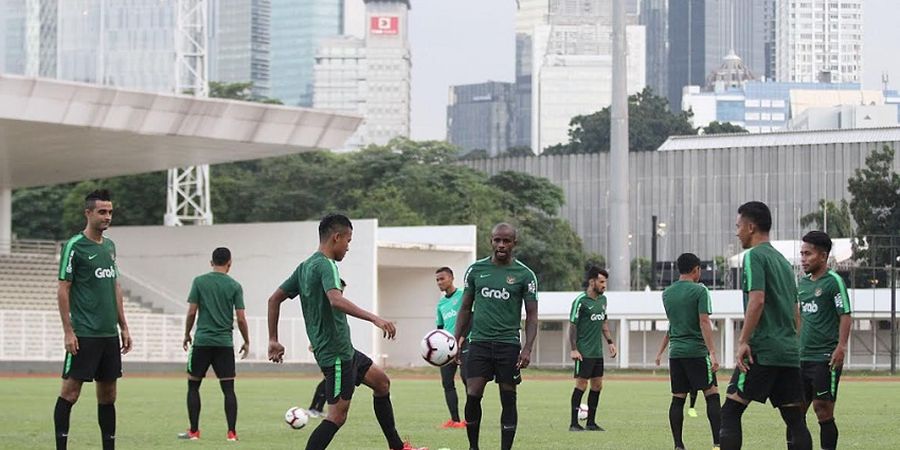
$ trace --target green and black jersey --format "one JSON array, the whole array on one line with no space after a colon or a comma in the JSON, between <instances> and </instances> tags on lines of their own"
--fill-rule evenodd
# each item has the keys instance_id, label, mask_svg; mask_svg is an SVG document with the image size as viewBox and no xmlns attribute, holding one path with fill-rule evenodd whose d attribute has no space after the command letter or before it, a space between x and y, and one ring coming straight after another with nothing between
<instances>
[{"instance_id":1,"label":"green and black jersey","mask_svg":"<svg viewBox=\"0 0 900 450\"><path fill-rule=\"evenodd\" d=\"M584 358L602 358L604 340L603 327L607 319L607 299L603 294L593 299L585 293L581 293L573 302L570 310L569 321L576 326L576 348Z\"/></svg>"},{"instance_id":2,"label":"green and black jersey","mask_svg":"<svg viewBox=\"0 0 900 450\"><path fill-rule=\"evenodd\" d=\"M671 358L693 358L704 357L709 354L701 331L699 318L701 314L708 315L712 313L711 297L706 287L701 284L683 280L679 280L665 289L662 295L663 303L669 323L668 333L670 342L669 354Z\"/></svg>"},{"instance_id":3,"label":"green and black jersey","mask_svg":"<svg viewBox=\"0 0 900 450\"><path fill-rule=\"evenodd\" d=\"M233 311L237 309L241 310L245 309L241 285L227 274L213 271L197 277L193 281L188 298L189 303L199 305L196 330L193 341L195 346L233 346Z\"/></svg>"},{"instance_id":4,"label":"green and black jersey","mask_svg":"<svg viewBox=\"0 0 900 450\"><path fill-rule=\"evenodd\" d=\"M742 289L744 293L744 306L745 312L749 301L749 293L753 291L761 291L765 293L764 308L758 324L751 337L749 343L753 353L755 363L771 366L800 367L798 333L795 320L795 311L798 300L796 280L790 264L769 242L764 242L746 251L743 258Z\"/></svg>"},{"instance_id":5,"label":"green and black jersey","mask_svg":"<svg viewBox=\"0 0 900 450\"><path fill-rule=\"evenodd\" d=\"M436 312L436 327L447 330L450 334L455 333L455 326L459 310L462 304L462 300L463 290L458 288L449 296L441 296L437 305Z\"/></svg>"},{"instance_id":6,"label":"green and black jersey","mask_svg":"<svg viewBox=\"0 0 900 450\"><path fill-rule=\"evenodd\" d=\"M300 294L300 302L308 337L318 364L321 368L334 366L338 360L351 360L355 352L351 343L350 330L345 313L333 308L327 296L327 292L334 289L342 291L341 279L335 262L320 252L316 252L301 264L292 276L281 285L281 289L289 294ZM291 281L295 276L297 281Z\"/></svg>"},{"instance_id":7,"label":"green and black jersey","mask_svg":"<svg viewBox=\"0 0 900 450\"><path fill-rule=\"evenodd\" d=\"M851 314L851 305L844 281L836 272L829 270L817 280L812 280L810 274L800 279L798 290L801 307L802 324L800 336L801 356L801 361L829 361L839 341L839 329L841 316Z\"/></svg>"},{"instance_id":8,"label":"green and black jersey","mask_svg":"<svg viewBox=\"0 0 900 450\"><path fill-rule=\"evenodd\" d=\"M497 265L492 262L491 256L477 261L468 268L465 277L465 293L472 295L474 299L469 340L473 342L494 342L520 344L519 333L523 303L537 301L537 278L532 270L515 258L507 265Z\"/></svg>"},{"instance_id":9,"label":"green and black jersey","mask_svg":"<svg viewBox=\"0 0 900 450\"><path fill-rule=\"evenodd\" d=\"M77 337L114 337L118 335L118 313L116 292L118 271L115 261L116 251L114 242L108 238L103 238L102 242L98 243L86 237L82 232L67 241L61 253L58 280L72 282L69 294L70 314L73 331Z\"/></svg>"}]
</instances>

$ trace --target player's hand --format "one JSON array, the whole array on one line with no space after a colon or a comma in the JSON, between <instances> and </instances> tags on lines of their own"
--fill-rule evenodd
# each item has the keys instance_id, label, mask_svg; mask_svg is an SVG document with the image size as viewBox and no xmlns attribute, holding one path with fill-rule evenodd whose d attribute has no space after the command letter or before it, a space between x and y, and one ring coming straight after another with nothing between
<instances>
[{"instance_id":1,"label":"player's hand","mask_svg":"<svg viewBox=\"0 0 900 450\"><path fill-rule=\"evenodd\" d=\"M278 363L282 363L285 351L285 347L276 341L272 340L273 341L269 341L268 352L268 358L271 362Z\"/></svg>"},{"instance_id":2,"label":"player's hand","mask_svg":"<svg viewBox=\"0 0 900 450\"><path fill-rule=\"evenodd\" d=\"M242 360L247 358L249 354L249 344L248 342L244 342L239 351Z\"/></svg>"},{"instance_id":3,"label":"player's hand","mask_svg":"<svg viewBox=\"0 0 900 450\"><path fill-rule=\"evenodd\" d=\"M64 345L66 350L69 354L76 355L79 349L79 344L77 338L72 331L65 332L64 341Z\"/></svg>"},{"instance_id":4,"label":"player's hand","mask_svg":"<svg viewBox=\"0 0 900 450\"><path fill-rule=\"evenodd\" d=\"M660 366L661 364L662 353L661 352L657 354L655 360L655 364L656 366Z\"/></svg>"},{"instance_id":5,"label":"player's hand","mask_svg":"<svg viewBox=\"0 0 900 450\"><path fill-rule=\"evenodd\" d=\"M572 360L583 361L583 357L577 349L574 349L570 351L570 357Z\"/></svg>"},{"instance_id":6,"label":"player's hand","mask_svg":"<svg viewBox=\"0 0 900 450\"><path fill-rule=\"evenodd\" d=\"M517 368L524 369L528 367L530 363L531 349L523 348L520 353L519 358L517 364Z\"/></svg>"},{"instance_id":7,"label":"player's hand","mask_svg":"<svg viewBox=\"0 0 900 450\"><path fill-rule=\"evenodd\" d=\"M742 372L746 373L749 369L748 364L753 364L754 362L751 353L751 349L748 343L740 343L735 356L736 365ZM747 360L745 364L745 359Z\"/></svg>"},{"instance_id":8,"label":"player's hand","mask_svg":"<svg viewBox=\"0 0 900 450\"><path fill-rule=\"evenodd\" d=\"M845 356L845 349L839 345L838 345L832 354L832 357L829 364L832 370L840 370L843 364Z\"/></svg>"},{"instance_id":9,"label":"player's hand","mask_svg":"<svg viewBox=\"0 0 900 450\"><path fill-rule=\"evenodd\" d=\"M395 338L396 332L396 326L391 322L385 320L378 317L374 323L376 327L380 328L383 332L383 337L392 340Z\"/></svg>"},{"instance_id":10,"label":"player's hand","mask_svg":"<svg viewBox=\"0 0 900 450\"><path fill-rule=\"evenodd\" d=\"M190 334L185 334L183 341L183 350L186 352L189 348L192 342L192 338Z\"/></svg>"},{"instance_id":11,"label":"player's hand","mask_svg":"<svg viewBox=\"0 0 900 450\"><path fill-rule=\"evenodd\" d=\"M121 337L121 354L127 354L132 348L132 339L130 333L128 329L122 329L120 333Z\"/></svg>"},{"instance_id":12,"label":"player's hand","mask_svg":"<svg viewBox=\"0 0 900 450\"><path fill-rule=\"evenodd\" d=\"M609 344L609 348L610 356L611 358L615 358L617 355L617 348L615 344Z\"/></svg>"},{"instance_id":13,"label":"player's hand","mask_svg":"<svg viewBox=\"0 0 900 450\"><path fill-rule=\"evenodd\" d=\"M719 362L715 353L710 353L709 357L710 359L711 367L711 371L715 373L716 372L718 371L719 367Z\"/></svg>"}]
</instances>

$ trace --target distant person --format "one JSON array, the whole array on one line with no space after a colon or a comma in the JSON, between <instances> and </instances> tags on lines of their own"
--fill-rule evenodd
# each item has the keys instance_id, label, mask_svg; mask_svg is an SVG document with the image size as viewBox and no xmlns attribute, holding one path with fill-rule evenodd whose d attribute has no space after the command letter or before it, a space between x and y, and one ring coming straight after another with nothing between
<instances>
[{"instance_id":1,"label":"distant person","mask_svg":"<svg viewBox=\"0 0 900 450\"><path fill-rule=\"evenodd\" d=\"M741 418L750 401L764 402L768 399L777 408L792 437L793 448L797 450L812 450L812 442L805 420L804 399L800 369L799 340L800 317L797 287L793 270L789 262L768 242L772 219L768 206L761 202L753 201L739 206L736 225L737 235L745 251L743 259L742 280L745 314L735 357L736 367L727 391L727 399L722 407L720 441L722 450L740 449L742 445Z\"/></svg>"},{"instance_id":2,"label":"distant person","mask_svg":"<svg viewBox=\"0 0 900 450\"><path fill-rule=\"evenodd\" d=\"M453 271L448 267L440 267L435 274L437 287L443 294L439 300L436 309L436 327L447 331L451 334L455 333L456 323L459 310L462 305L463 290L454 287L454 278ZM441 367L440 372L445 395L445 399L451 418L440 427L445 428L465 428L466 424L460 418L458 407L458 397L454 382L458 366L460 370L460 377L464 386L466 385L464 359L467 344L464 338L459 347L460 358Z\"/></svg>"},{"instance_id":3,"label":"distant person","mask_svg":"<svg viewBox=\"0 0 900 450\"><path fill-rule=\"evenodd\" d=\"M188 380L187 404L190 427L185 433L179 434L178 438L195 440L200 438L199 417L201 407L200 386L211 364L224 395L224 407L227 424L226 440L237 441L236 424L238 407L234 387L236 373L233 337L233 318L236 314L238 327L243 339L243 344L240 349L241 359L245 359L249 352L249 334L241 285L228 275L232 264L231 251L221 246L213 251L211 261L212 271L194 278L188 298L189 308L186 318L183 345L184 351L189 351L187 367ZM190 334L196 318L197 327L193 340Z\"/></svg>"},{"instance_id":4,"label":"distant person","mask_svg":"<svg viewBox=\"0 0 900 450\"><path fill-rule=\"evenodd\" d=\"M97 413L103 450L115 449L117 379L122 376L121 356L131 351L132 343L124 312L122 292L117 280L116 247L112 240L103 236L104 231L109 228L113 214L113 204L108 190L96 190L85 196L84 213L86 224L84 230L67 241L61 253L59 274L58 306L63 328L66 355L62 373L62 386L54 411L56 449L66 449L69 433L71 409L78 399L84 382L96 381Z\"/></svg>"}]
</instances>

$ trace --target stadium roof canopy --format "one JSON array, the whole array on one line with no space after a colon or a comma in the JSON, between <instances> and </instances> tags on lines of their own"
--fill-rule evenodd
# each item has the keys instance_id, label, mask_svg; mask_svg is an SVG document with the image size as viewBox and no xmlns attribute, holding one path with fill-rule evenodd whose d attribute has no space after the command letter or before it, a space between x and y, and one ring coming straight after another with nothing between
<instances>
[{"instance_id":1,"label":"stadium roof canopy","mask_svg":"<svg viewBox=\"0 0 900 450\"><path fill-rule=\"evenodd\" d=\"M806 130L780 131L764 133L746 133L724 134L692 136L671 136L659 147L657 151L689 150L694 149L718 149L755 147L804 145L869 142L891 142L900 141L900 127L821 130Z\"/></svg>"},{"instance_id":2,"label":"stadium roof canopy","mask_svg":"<svg viewBox=\"0 0 900 450\"><path fill-rule=\"evenodd\" d=\"M360 124L361 117L309 109L218 99L205 99L169 94L151 93L94 85L0 74L0 190L141 173L172 168L270 157L341 146Z\"/></svg>"}]
</instances>

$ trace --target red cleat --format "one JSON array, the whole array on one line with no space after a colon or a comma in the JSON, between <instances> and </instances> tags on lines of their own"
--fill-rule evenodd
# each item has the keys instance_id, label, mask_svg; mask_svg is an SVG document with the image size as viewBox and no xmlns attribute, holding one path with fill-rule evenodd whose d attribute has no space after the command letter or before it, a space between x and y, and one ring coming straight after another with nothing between
<instances>
[{"instance_id":1,"label":"red cleat","mask_svg":"<svg viewBox=\"0 0 900 450\"><path fill-rule=\"evenodd\" d=\"M227 433L227 438L226 436L227 441L235 442L238 441L238 438L235 431L231 430L230 429Z\"/></svg>"},{"instance_id":2,"label":"red cleat","mask_svg":"<svg viewBox=\"0 0 900 450\"><path fill-rule=\"evenodd\" d=\"M458 423L454 421L451 419L447 419L449 420L442 424L440 428L445 429L455 428L455 424Z\"/></svg>"},{"instance_id":3,"label":"red cleat","mask_svg":"<svg viewBox=\"0 0 900 450\"><path fill-rule=\"evenodd\" d=\"M195 431L187 430L186 432L180 433L177 435L178 439L191 440L199 440L200 438L200 432L199 430Z\"/></svg>"},{"instance_id":4,"label":"red cleat","mask_svg":"<svg viewBox=\"0 0 900 450\"><path fill-rule=\"evenodd\" d=\"M402 450L428 450L428 448L426 447L415 447L407 441L408 442L404 442L404 446L403 446Z\"/></svg>"},{"instance_id":5,"label":"red cleat","mask_svg":"<svg viewBox=\"0 0 900 450\"><path fill-rule=\"evenodd\" d=\"M466 423L463 419L462 421L454 422L452 426L452 428L466 428Z\"/></svg>"}]
</instances>

